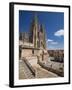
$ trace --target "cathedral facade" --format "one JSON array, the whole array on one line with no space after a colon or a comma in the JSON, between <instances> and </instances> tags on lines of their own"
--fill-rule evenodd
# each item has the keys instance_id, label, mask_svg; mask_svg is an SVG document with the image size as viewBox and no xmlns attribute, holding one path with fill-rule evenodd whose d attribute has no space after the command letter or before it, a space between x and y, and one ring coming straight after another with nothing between
<instances>
[{"instance_id":1,"label":"cathedral facade","mask_svg":"<svg viewBox=\"0 0 72 90\"><path fill-rule=\"evenodd\" d=\"M46 49L46 37L45 32L44 25L39 23L38 20L38 18L36 14L35 15L31 23L30 29L29 32L20 32L19 39L19 41L23 42L23 44L24 46L26 42L28 44L26 46L35 48L39 48Z\"/></svg>"}]
</instances>

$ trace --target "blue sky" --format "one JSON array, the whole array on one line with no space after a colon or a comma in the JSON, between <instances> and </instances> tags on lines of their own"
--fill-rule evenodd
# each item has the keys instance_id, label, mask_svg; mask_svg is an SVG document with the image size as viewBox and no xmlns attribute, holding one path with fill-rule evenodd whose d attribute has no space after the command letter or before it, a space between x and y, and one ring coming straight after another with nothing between
<instances>
[{"instance_id":1,"label":"blue sky","mask_svg":"<svg viewBox=\"0 0 72 90\"><path fill-rule=\"evenodd\" d=\"M43 24L44 24L44 26L46 34L46 44L48 49L63 49L64 47L64 13L60 12L41 12L27 11L19 11L19 32L29 32L31 23L34 17L35 13L37 14L38 19L38 23Z\"/></svg>"}]
</instances>

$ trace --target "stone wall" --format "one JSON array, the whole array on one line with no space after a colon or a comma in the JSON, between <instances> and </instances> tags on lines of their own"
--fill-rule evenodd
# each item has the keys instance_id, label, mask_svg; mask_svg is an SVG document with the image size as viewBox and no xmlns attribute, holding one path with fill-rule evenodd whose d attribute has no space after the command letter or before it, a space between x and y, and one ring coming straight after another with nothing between
<instances>
[{"instance_id":1,"label":"stone wall","mask_svg":"<svg viewBox=\"0 0 72 90\"><path fill-rule=\"evenodd\" d=\"M37 64L37 61L40 60L44 61L48 60L48 52L46 52L46 53L41 50L42 49L30 48L25 48L25 47L21 49L21 58L25 58L33 65Z\"/></svg>"},{"instance_id":2,"label":"stone wall","mask_svg":"<svg viewBox=\"0 0 72 90\"><path fill-rule=\"evenodd\" d=\"M22 59L23 57L27 57L32 55L32 50L30 49L22 49L21 54Z\"/></svg>"},{"instance_id":3,"label":"stone wall","mask_svg":"<svg viewBox=\"0 0 72 90\"><path fill-rule=\"evenodd\" d=\"M39 52L39 49L33 48L26 48L28 47L24 48L26 47L21 47L21 57L26 57L33 56L37 56Z\"/></svg>"},{"instance_id":4,"label":"stone wall","mask_svg":"<svg viewBox=\"0 0 72 90\"><path fill-rule=\"evenodd\" d=\"M27 59L29 63L33 66L37 64L37 59L38 61L37 56L37 55L39 51L39 49L29 48L25 48L21 49L21 58L26 58L26 61Z\"/></svg>"}]
</instances>

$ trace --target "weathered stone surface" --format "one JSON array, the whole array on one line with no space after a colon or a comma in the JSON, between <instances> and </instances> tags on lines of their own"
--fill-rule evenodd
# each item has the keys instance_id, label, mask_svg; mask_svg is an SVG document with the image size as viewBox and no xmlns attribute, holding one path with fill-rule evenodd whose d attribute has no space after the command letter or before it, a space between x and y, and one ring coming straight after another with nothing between
<instances>
[{"instance_id":1,"label":"weathered stone surface","mask_svg":"<svg viewBox=\"0 0 72 90\"><path fill-rule=\"evenodd\" d=\"M34 76L29 69L25 63L21 60L19 62L19 79L29 79L42 78L46 78L55 77L59 77L57 75L51 72L44 69L37 64L36 66L33 66L36 71L36 75Z\"/></svg>"},{"instance_id":2,"label":"weathered stone surface","mask_svg":"<svg viewBox=\"0 0 72 90\"><path fill-rule=\"evenodd\" d=\"M25 61L19 60L19 79L30 79L35 77L33 75L27 66L24 62Z\"/></svg>"}]
</instances>

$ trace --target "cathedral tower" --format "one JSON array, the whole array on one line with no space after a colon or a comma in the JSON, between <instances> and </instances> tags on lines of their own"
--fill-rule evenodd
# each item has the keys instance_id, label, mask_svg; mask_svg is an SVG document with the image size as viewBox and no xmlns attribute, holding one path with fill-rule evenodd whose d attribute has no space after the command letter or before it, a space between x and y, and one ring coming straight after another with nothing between
<instances>
[{"instance_id":1,"label":"cathedral tower","mask_svg":"<svg viewBox=\"0 0 72 90\"><path fill-rule=\"evenodd\" d=\"M31 44L32 42L34 44L34 48L40 48L45 49L46 47L45 33L44 25L40 25L38 22L38 18L36 14L36 12L33 20L31 24L30 33L30 39L29 37Z\"/></svg>"},{"instance_id":2,"label":"cathedral tower","mask_svg":"<svg viewBox=\"0 0 72 90\"><path fill-rule=\"evenodd\" d=\"M45 33L44 25L42 23L40 26L40 47L44 49L46 48L46 44Z\"/></svg>"},{"instance_id":3,"label":"cathedral tower","mask_svg":"<svg viewBox=\"0 0 72 90\"><path fill-rule=\"evenodd\" d=\"M38 19L36 14L35 13L34 19L33 19L30 31L30 42L32 42L33 43L35 48L38 48L37 41L38 43Z\"/></svg>"}]
</instances>

